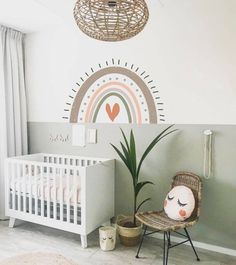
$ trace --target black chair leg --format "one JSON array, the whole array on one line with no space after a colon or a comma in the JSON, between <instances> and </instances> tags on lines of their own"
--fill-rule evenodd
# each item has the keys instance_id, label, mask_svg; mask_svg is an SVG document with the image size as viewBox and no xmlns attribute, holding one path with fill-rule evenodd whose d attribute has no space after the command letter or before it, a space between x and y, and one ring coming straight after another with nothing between
<instances>
[{"instance_id":1,"label":"black chair leg","mask_svg":"<svg viewBox=\"0 0 236 265\"><path fill-rule=\"evenodd\" d=\"M186 228L184 228L186 234L191 245L197 259L197 261L200 261L200 259L195 249L189 234Z\"/></svg>"},{"instance_id":2,"label":"black chair leg","mask_svg":"<svg viewBox=\"0 0 236 265\"><path fill-rule=\"evenodd\" d=\"M163 242L163 265L166 265L166 232L164 232L163 235L164 235Z\"/></svg>"},{"instance_id":3,"label":"black chair leg","mask_svg":"<svg viewBox=\"0 0 236 265\"><path fill-rule=\"evenodd\" d=\"M148 226L145 226L143 234L140 242L138 250L136 256L136 258L139 258L139 253L142 246L143 241L146 233L147 227Z\"/></svg>"},{"instance_id":4,"label":"black chair leg","mask_svg":"<svg viewBox=\"0 0 236 265\"><path fill-rule=\"evenodd\" d=\"M167 238L167 244L166 257L166 261L165 265L169 264L168 263L169 251L171 245L170 236L170 232L166 232Z\"/></svg>"},{"instance_id":5,"label":"black chair leg","mask_svg":"<svg viewBox=\"0 0 236 265\"><path fill-rule=\"evenodd\" d=\"M169 233L168 231L168 245L171 246L170 231Z\"/></svg>"}]
</instances>

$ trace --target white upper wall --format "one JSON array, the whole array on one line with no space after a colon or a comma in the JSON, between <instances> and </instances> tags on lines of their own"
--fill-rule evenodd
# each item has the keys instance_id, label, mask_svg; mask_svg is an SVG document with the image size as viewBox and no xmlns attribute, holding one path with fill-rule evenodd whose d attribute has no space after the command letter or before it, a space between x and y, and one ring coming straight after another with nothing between
<instances>
[{"instance_id":1,"label":"white upper wall","mask_svg":"<svg viewBox=\"0 0 236 265\"><path fill-rule=\"evenodd\" d=\"M201 123L236 124L236 15L236 0L230 0L149 0L150 19L143 32L130 40L114 43L103 42L91 39L80 32L73 19L72 11L74 2L58 0L58 5L53 4L54 0L37 0L41 4L50 3L47 8L64 21L53 27L40 32L27 35L25 40L26 52L26 78L28 91L29 113L29 121L57 122L63 121L64 107L73 88L77 88L75 84L91 67L97 68L99 62L104 65L106 60L111 61L112 57L137 66L147 71L158 86L164 106L167 123ZM63 8L63 2L67 2L65 10Z\"/></svg>"}]
</instances>

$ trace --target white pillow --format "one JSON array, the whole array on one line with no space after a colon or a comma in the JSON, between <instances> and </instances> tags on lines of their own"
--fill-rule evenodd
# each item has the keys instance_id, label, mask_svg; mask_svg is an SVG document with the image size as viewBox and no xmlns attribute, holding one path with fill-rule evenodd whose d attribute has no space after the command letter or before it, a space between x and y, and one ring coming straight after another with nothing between
<instances>
[{"instance_id":1,"label":"white pillow","mask_svg":"<svg viewBox=\"0 0 236 265\"><path fill-rule=\"evenodd\" d=\"M195 199L193 193L191 189L185 186L176 186L168 193L164 202L164 210L168 217L174 220L182 221L190 217L195 207Z\"/></svg>"}]
</instances>

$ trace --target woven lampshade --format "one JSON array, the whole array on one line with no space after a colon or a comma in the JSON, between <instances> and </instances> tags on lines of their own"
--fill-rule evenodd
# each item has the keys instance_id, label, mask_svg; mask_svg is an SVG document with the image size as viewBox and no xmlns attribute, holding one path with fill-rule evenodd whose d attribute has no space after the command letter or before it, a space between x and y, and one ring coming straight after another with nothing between
<instances>
[{"instance_id":1,"label":"woven lampshade","mask_svg":"<svg viewBox=\"0 0 236 265\"><path fill-rule=\"evenodd\" d=\"M149 15L148 8L144 0L77 0L74 9L74 16L77 24L80 29L86 34L91 37L99 40L108 41L119 41L123 40L128 39L138 34L143 29L147 22Z\"/></svg>"}]
</instances>

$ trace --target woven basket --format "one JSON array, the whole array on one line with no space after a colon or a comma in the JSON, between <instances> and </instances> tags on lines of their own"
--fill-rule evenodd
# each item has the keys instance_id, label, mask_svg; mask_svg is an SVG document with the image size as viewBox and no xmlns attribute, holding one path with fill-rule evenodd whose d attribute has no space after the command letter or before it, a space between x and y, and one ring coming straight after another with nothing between
<instances>
[{"instance_id":1,"label":"woven basket","mask_svg":"<svg viewBox=\"0 0 236 265\"><path fill-rule=\"evenodd\" d=\"M132 228L124 227L125 223L134 221L133 220L133 217L125 217L117 221L117 227L121 244L125 245L126 246L136 246L140 241L142 230L142 226L140 222L138 220L137 223L137 227Z\"/></svg>"}]
</instances>

